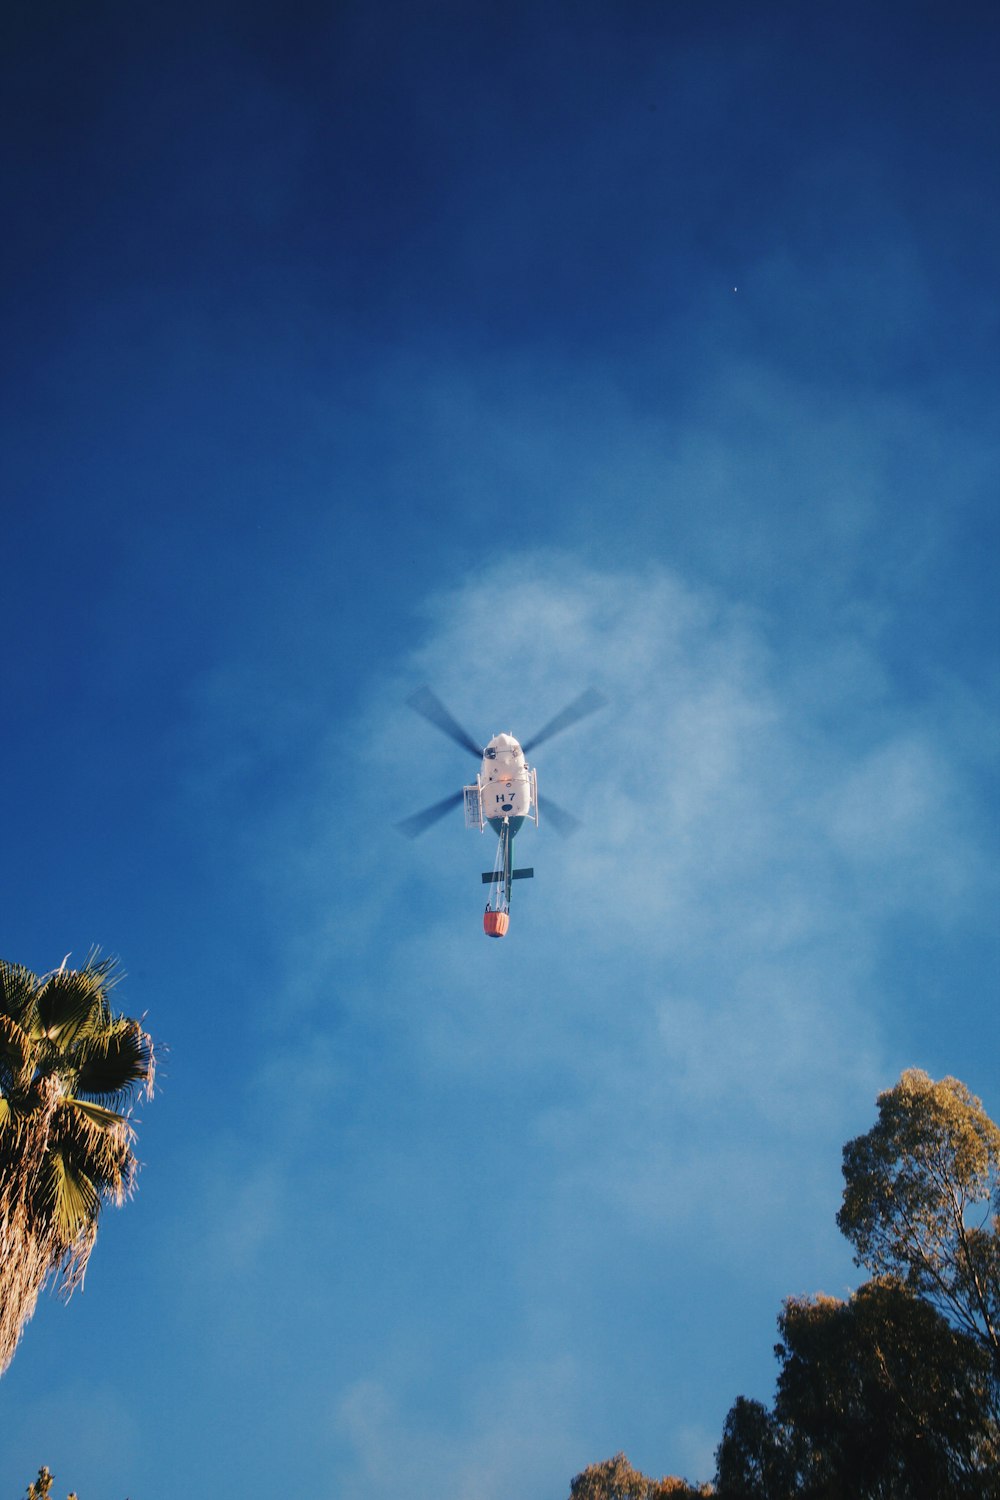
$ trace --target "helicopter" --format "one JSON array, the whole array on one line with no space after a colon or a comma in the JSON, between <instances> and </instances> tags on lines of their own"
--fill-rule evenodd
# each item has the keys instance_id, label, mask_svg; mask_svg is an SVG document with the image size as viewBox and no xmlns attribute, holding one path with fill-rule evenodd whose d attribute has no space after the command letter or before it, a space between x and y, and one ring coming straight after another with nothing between
<instances>
[{"instance_id":1,"label":"helicopter","mask_svg":"<svg viewBox=\"0 0 1000 1500\"><path fill-rule=\"evenodd\" d=\"M431 689L425 685L406 698L407 704L464 749L482 761L476 780L439 802L399 822L396 826L408 838L415 838L461 803L464 807L465 827L484 832L487 824L499 839L493 870L482 873L482 882L491 888L483 920L485 934L499 939L508 933L512 881L534 877L533 868L513 868L512 841L527 820L539 824L537 772L525 759L526 753L606 705L607 699L591 688L577 697L522 745L510 732L497 734L483 747L461 727ZM545 811L557 832L566 837L579 827L578 819L547 797Z\"/></svg>"}]
</instances>

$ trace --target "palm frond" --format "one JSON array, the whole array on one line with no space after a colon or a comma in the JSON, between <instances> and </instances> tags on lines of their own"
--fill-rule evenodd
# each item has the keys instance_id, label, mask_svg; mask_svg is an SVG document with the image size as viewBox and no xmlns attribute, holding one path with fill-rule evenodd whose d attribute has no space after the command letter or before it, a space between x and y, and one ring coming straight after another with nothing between
<instances>
[{"instance_id":1,"label":"palm frond","mask_svg":"<svg viewBox=\"0 0 1000 1500\"><path fill-rule=\"evenodd\" d=\"M0 1092L9 1095L19 1094L29 1087L34 1070L34 1048L30 1037L18 1022L6 1015L0 1015Z\"/></svg>"},{"instance_id":2,"label":"palm frond","mask_svg":"<svg viewBox=\"0 0 1000 1500\"><path fill-rule=\"evenodd\" d=\"M68 1300L74 1291L82 1284L89 1258L96 1242L97 1232L97 1225L95 1220L85 1227L70 1246L66 1248L58 1265L59 1280L58 1285L58 1293L64 1300Z\"/></svg>"},{"instance_id":3,"label":"palm frond","mask_svg":"<svg viewBox=\"0 0 1000 1500\"><path fill-rule=\"evenodd\" d=\"M155 1072L155 1059L152 1039L137 1020L119 1017L100 1033L81 1040L76 1051L75 1065L76 1087L74 1091L111 1106L123 1105L141 1087L149 1098L152 1094Z\"/></svg>"},{"instance_id":4,"label":"palm frond","mask_svg":"<svg viewBox=\"0 0 1000 1500\"><path fill-rule=\"evenodd\" d=\"M73 1095L67 1095L60 1103L60 1107L72 1110L83 1116L90 1124L105 1131L119 1127L130 1132L126 1117L96 1103Z\"/></svg>"},{"instance_id":5,"label":"palm frond","mask_svg":"<svg viewBox=\"0 0 1000 1500\"><path fill-rule=\"evenodd\" d=\"M47 1185L47 1194L50 1219L64 1248L69 1249L78 1236L94 1223L100 1207L100 1195L92 1180L83 1170L73 1164L61 1150L55 1149L49 1153L49 1181Z\"/></svg>"},{"instance_id":6,"label":"palm frond","mask_svg":"<svg viewBox=\"0 0 1000 1500\"><path fill-rule=\"evenodd\" d=\"M4 1173L6 1161L10 1159L10 1153L15 1152L21 1134L31 1117L31 1103L15 1096L10 1096L0 1093L0 1177Z\"/></svg>"},{"instance_id":7,"label":"palm frond","mask_svg":"<svg viewBox=\"0 0 1000 1500\"><path fill-rule=\"evenodd\" d=\"M82 970L99 978L102 990L106 995L125 978L125 972L117 955L109 954L102 958L99 945L93 945L89 951Z\"/></svg>"},{"instance_id":8,"label":"palm frond","mask_svg":"<svg viewBox=\"0 0 1000 1500\"><path fill-rule=\"evenodd\" d=\"M53 1114L47 1149L51 1153L58 1153L69 1166L85 1174L92 1182L98 1195L120 1205L131 1192L138 1165L131 1149L133 1133L126 1120L98 1106L70 1097L63 1097Z\"/></svg>"},{"instance_id":9,"label":"palm frond","mask_svg":"<svg viewBox=\"0 0 1000 1500\"><path fill-rule=\"evenodd\" d=\"M32 1032L39 1038L45 1038L61 1049L66 1049L79 1038L99 1031L110 1020L110 1013L98 978L85 971L59 971L47 979L38 992L35 1001L35 1024Z\"/></svg>"},{"instance_id":10,"label":"palm frond","mask_svg":"<svg viewBox=\"0 0 1000 1500\"><path fill-rule=\"evenodd\" d=\"M37 976L25 967L0 960L0 1015L9 1017L23 1027L32 1008L35 994L38 984Z\"/></svg>"}]
</instances>

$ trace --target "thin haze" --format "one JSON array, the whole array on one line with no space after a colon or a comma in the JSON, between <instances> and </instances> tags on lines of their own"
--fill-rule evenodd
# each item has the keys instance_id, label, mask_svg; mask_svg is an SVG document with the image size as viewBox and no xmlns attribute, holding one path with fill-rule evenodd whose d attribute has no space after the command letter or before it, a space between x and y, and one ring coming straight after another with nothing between
<instances>
[{"instance_id":1,"label":"thin haze","mask_svg":"<svg viewBox=\"0 0 1000 1500\"><path fill-rule=\"evenodd\" d=\"M0 1389L0 1485L12 1496L47 1462L62 1493L161 1500L191 1487L267 1497L307 1478L322 1494L552 1500L586 1464L623 1448L644 1471L709 1478L724 1416L736 1395L772 1395L774 1321L784 1296L853 1286L860 1277L836 1228L840 1151L905 1065L960 1076L998 1116L996 438L996 31L977 8L764 5L474 6L212 6L141 18L117 3L86 19L17 6L5 22L8 327L4 416L6 787L3 956L44 970L98 941L124 958L122 1000L169 1046L138 1139L144 1166L135 1202L106 1216L82 1296L42 1304ZM480 925L493 838L465 831L459 810L411 845L392 824L462 786L477 766L404 703L426 681L473 736L530 735L588 686L609 706L537 750L542 826L523 830L509 938L489 944ZM563 843L545 817L548 793L585 824Z\"/></svg>"}]
</instances>

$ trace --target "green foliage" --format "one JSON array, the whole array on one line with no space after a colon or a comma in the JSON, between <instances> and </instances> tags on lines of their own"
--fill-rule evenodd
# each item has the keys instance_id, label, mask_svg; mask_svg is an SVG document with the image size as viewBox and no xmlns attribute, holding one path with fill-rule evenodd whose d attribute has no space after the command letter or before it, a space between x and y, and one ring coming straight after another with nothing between
<instances>
[{"instance_id":1,"label":"green foliage","mask_svg":"<svg viewBox=\"0 0 1000 1500\"><path fill-rule=\"evenodd\" d=\"M669 1476L659 1480L654 1480L633 1469L624 1453L620 1453L601 1463L592 1465L574 1478L571 1484L570 1500L696 1500L712 1493L709 1487L692 1487L684 1480Z\"/></svg>"},{"instance_id":2,"label":"green foliage","mask_svg":"<svg viewBox=\"0 0 1000 1500\"><path fill-rule=\"evenodd\" d=\"M965 1085L950 1077L938 1083L913 1069L879 1097L877 1123L844 1148L845 1193L838 1223L857 1251L856 1260L875 1275L849 1299L789 1299L779 1319L779 1374L773 1411L739 1397L726 1419L715 1475L721 1500L997 1500L1000 1465L1000 1363L998 1359L1000 1131Z\"/></svg>"},{"instance_id":3,"label":"green foliage","mask_svg":"<svg viewBox=\"0 0 1000 1500\"><path fill-rule=\"evenodd\" d=\"M845 1301L824 1296L786 1301L779 1319L779 1373L773 1410L740 1396L727 1416L716 1458L716 1500L1000 1500L1000 1130L965 1086L951 1077L935 1083L922 1071L910 1070L878 1098L878 1120L871 1130L844 1147L845 1190L838 1224L873 1277ZM655 1481L637 1472L620 1453L574 1478L570 1500L645 1500L713 1493L674 1479Z\"/></svg>"},{"instance_id":4,"label":"green foliage","mask_svg":"<svg viewBox=\"0 0 1000 1500\"><path fill-rule=\"evenodd\" d=\"M949 1319L988 1349L1000 1367L1000 1136L1000 1131L965 1085L950 1077L935 1083L922 1071L908 1070L895 1087L878 1096L879 1118L873 1129L844 1146L845 1192L837 1223L856 1249L856 1261L878 1276L897 1275L912 1292L933 1302Z\"/></svg>"},{"instance_id":5,"label":"green foliage","mask_svg":"<svg viewBox=\"0 0 1000 1500\"><path fill-rule=\"evenodd\" d=\"M885 1495L925 1500L987 1494L983 1486L996 1473L1000 1452L990 1360L976 1343L952 1329L936 1310L895 1282L870 1281L846 1302L824 1297L788 1301L778 1322L783 1341L775 1348L781 1362L774 1417L791 1435L803 1495L822 1497L848 1492L859 1497Z\"/></svg>"},{"instance_id":6,"label":"green foliage","mask_svg":"<svg viewBox=\"0 0 1000 1500\"><path fill-rule=\"evenodd\" d=\"M725 1419L722 1440L716 1454L716 1484L719 1495L729 1500L783 1500L794 1493L796 1482L795 1460L789 1432L761 1403L739 1396Z\"/></svg>"},{"instance_id":7,"label":"green foliage","mask_svg":"<svg viewBox=\"0 0 1000 1500\"><path fill-rule=\"evenodd\" d=\"M80 970L61 969L41 979L20 966L0 962L0 1372L7 1367L44 1282L54 1275L67 1296L80 1283L95 1240L100 1209L105 1202L121 1204L133 1188L137 1164L132 1147L131 1105L139 1090L152 1094L154 1062L152 1041L139 1021L113 1014L107 997L118 978L114 962L92 954Z\"/></svg>"},{"instance_id":8,"label":"green foliage","mask_svg":"<svg viewBox=\"0 0 1000 1500\"><path fill-rule=\"evenodd\" d=\"M894 1281L872 1281L846 1301L825 1297L788 1300L778 1321L782 1340L775 1348L781 1364L773 1413L740 1397L728 1415L717 1458L716 1479L720 1500L871 1500L982 1500L995 1495L995 1477L1000 1467L1000 1422L990 1357L976 1342L955 1330L928 1304Z\"/></svg>"}]
</instances>

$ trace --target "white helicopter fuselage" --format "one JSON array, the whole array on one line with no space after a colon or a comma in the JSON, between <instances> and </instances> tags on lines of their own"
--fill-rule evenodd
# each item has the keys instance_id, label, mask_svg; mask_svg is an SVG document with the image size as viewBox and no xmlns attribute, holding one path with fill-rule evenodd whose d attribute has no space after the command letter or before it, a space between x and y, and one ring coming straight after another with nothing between
<instances>
[{"instance_id":1,"label":"white helicopter fuselage","mask_svg":"<svg viewBox=\"0 0 1000 1500\"><path fill-rule=\"evenodd\" d=\"M509 825L510 835L516 834L528 817L537 822L537 784L535 771L527 765L520 743L511 734L497 734L485 747L481 768L475 788L467 787L467 824L481 826L487 822L499 836L505 822Z\"/></svg>"}]
</instances>

